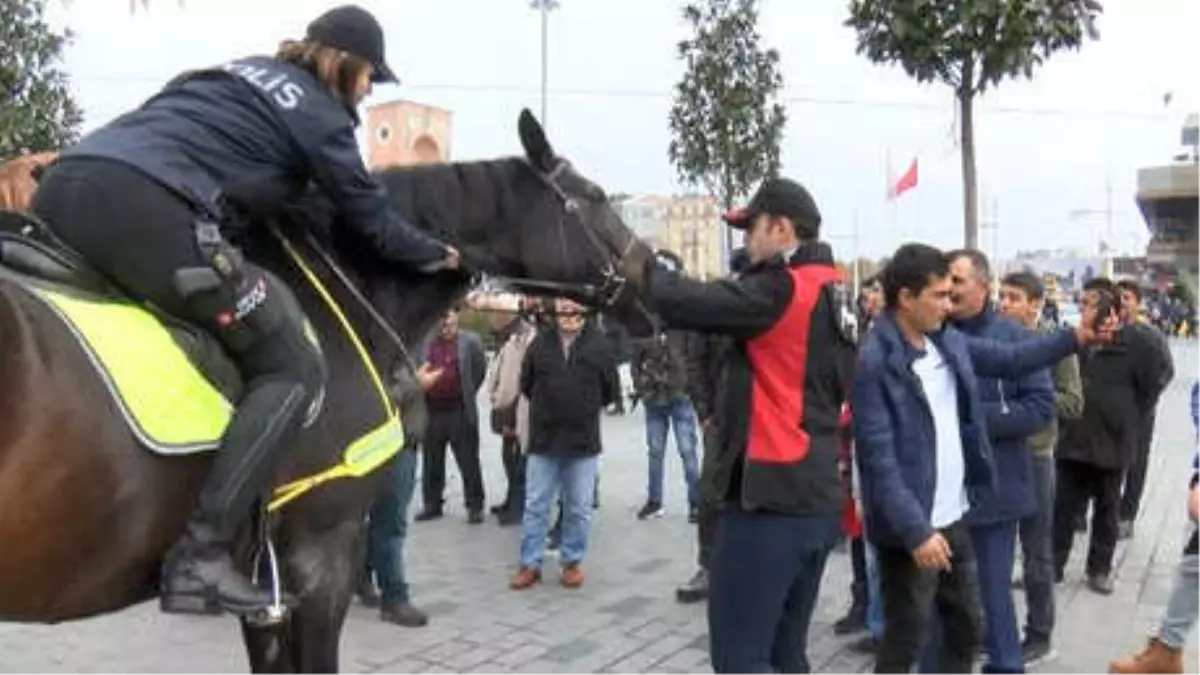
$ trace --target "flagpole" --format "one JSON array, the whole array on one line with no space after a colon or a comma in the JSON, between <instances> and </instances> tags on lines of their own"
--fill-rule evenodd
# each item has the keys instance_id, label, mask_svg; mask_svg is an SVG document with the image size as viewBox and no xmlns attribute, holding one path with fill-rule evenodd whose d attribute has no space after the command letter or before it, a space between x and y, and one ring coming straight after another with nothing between
<instances>
[{"instance_id":1,"label":"flagpole","mask_svg":"<svg viewBox=\"0 0 1200 675\"><path fill-rule=\"evenodd\" d=\"M889 214L889 242L895 237L895 245L891 247L892 252L901 245L902 239L898 230L898 222L896 204L896 199L893 193L893 181L894 175L889 144L886 149L885 153L885 182L887 191L885 193L888 202Z\"/></svg>"},{"instance_id":2,"label":"flagpole","mask_svg":"<svg viewBox=\"0 0 1200 675\"><path fill-rule=\"evenodd\" d=\"M861 254L859 250L860 243L859 236L860 232L859 227L859 214L856 208L853 213L853 251L852 264L853 268L852 272L853 298L857 299L861 290L860 267L860 260Z\"/></svg>"}]
</instances>

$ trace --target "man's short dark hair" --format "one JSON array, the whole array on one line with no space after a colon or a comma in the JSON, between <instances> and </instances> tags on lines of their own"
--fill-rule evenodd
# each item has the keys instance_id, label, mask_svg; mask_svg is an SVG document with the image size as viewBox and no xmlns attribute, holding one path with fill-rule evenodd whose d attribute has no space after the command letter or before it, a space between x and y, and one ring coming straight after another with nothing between
<instances>
[{"instance_id":1,"label":"man's short dark hair","mask_svg":"<svg viewBox=\"0 0 1200 675\"><path fill-rule=\"evenodd\" d=\"M914 296L920 294L936 278L945 278L949 273L949 258L939 249L927 245L914 243L901 246L896 252L880 275L882 282L887 307L893 309L898 308L900 292L907 288Z\"/></svg>"},{"instance_id":2,"label":"man's short dark hair","mask_svg":"<svg viewBox=\"0 0 1200 675\"><path fill-rule=\"evenodd\" d=\"M1038 277L1032 273L1027 271L1019 271L1006 275L1002 280L1002 285L1006 285L1021 289L1026 295L1029 300L1034 301L1043 299L1045 295L1044 285Z\"/></svg>"},{"instance_id":3,"label":"man's short dark hair","mask_svg":"<svg viewBox=\"0 0 1200 675\"><path fill-rule=\"evenodd\" d=\"M981 277L985 282L990 282L992 278L992 274L989 259L983 252L976 249L956 249L946 254L946 257L949 262L953 262L960 258L964 257L970 260L977 275Z\"/></svg>"},{"instance_id":4,"label":"man's short dark hair","mask_svg":"<svg viewBox=\"0 0 1200 675\"><path fill-rule=\"evenodd\" d=\"M1119 291L1129 291L1140 302L1142 299L1142 290L1140 286L1136 281L1127 279L1116 282L1116 286Z\"/></svg>"}]
</instances>

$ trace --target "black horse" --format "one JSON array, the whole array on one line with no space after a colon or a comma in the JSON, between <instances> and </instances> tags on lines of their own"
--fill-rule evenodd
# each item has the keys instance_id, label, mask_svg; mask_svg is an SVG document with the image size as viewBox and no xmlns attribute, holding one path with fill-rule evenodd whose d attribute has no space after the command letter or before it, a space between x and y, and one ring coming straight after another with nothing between
<instances>
[{"instance_id":1,"label":"black horse","mask_svg":"<svg viewBox=\"0 0 1200 675\"><path fill-rule=\"evenodd\" d=\"M17 621L58 622L114 611L155 597L160 559L182 528L212 458L206 455L164 458L140 447L85 354L59 318L22 288L0 274L0 543L0 618ZM534 117L524 110L518 123L525 157L383 171L380 176L396 208L413 222L459 247L469 270L525 280L526 285L600 303L639 332L649 327L634 298L637 278L627 287L619 269L638 269L651 252L626 229L600 189L555 155ZM364 478L330 482L299 498L266 520L280 555L283 585L300 603L283 622L271 625L242 624L250 665L255 672L337 671L340 635L362 559L365 514L385 472L379 471ZM386 373L408 360L402 352L431 330L438 316L469 289L472 278L458 271L427 277L408 276L389 268L335 221L318 200L290 209L277 223L302 252L365 339L376 367ZM318 333L329 368L324 410L280 469L278 483L309 475L336 463L347 444L380 422L380 402L354 349L319 298L275 240L265 236L245 243L252 257L290 284ZM390 323L386 329L348 291L314 246L331 252L332 259ZM240 538L239 559L248 569L256 532L249 526Z\"/></svg>"}]
</instances>

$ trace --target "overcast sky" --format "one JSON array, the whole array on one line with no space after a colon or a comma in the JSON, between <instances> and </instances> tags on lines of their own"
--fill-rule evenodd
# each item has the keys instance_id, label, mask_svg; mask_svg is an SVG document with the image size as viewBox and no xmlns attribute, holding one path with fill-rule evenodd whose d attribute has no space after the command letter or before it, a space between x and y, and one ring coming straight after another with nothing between
<instances>
[{"instance_id":1,"label":"overcast sky","mask_svg":"<svg viewBox=\"0 0 1200 675\"><path fill-rule=\"evenodd\" d=\"M1200 24L1200 3L1195 0L1107 0L1099 42L1085 44L1081 52L1055 55L1031 82L1007 82L984 99L977 112L978 162L984 219L998 222L1000 251L1093 243L1104 213L1070 217L1068 211L1106 209L1106 185L1111 185L1115 246L1128 250L1145 244L1145 228L1133 200L1137 168L1168 161L1179 149L1179 129L1187 111L1200 107L1199 50L1193 29ZM858 251L881 255L902 240L921 239L945 246L961 244L961 178L954 136L954 105L948 89L914 84L898 69L875 66L854 53L854 33L841 25L847 12L843 0L763 0L761 23L765 44L780 50L789 118L783 145L784 174L810 187L825 217L824 234L844 257L854 250L856 222ZM672 87L682 71L674 46L686 34L677 0L563 0L550 17L550 93L548 129L557 150L611 192L681 192L666 156ZM515 119L522 106L539 110L540 18L526 0L362 0L386 26L389 61L405 83L376 89L372 101L407 98L452 109L455 160L483 158L519 153ZM281 39L300 36L308 21L337 2L314 0L187 0L182 10L173 0L154 0L149 11L128 12L128 0L76 0L51 6L55 23L69 25L76 37L65 62L90 129L137 105L180 70L208 65L245 54L271 52ZM892 207L885 200L888 156L896 173L919 156L921 184ZM1166 92L1174 92L1172 105L1163 106Z\"/></svg>"}]
</instances>

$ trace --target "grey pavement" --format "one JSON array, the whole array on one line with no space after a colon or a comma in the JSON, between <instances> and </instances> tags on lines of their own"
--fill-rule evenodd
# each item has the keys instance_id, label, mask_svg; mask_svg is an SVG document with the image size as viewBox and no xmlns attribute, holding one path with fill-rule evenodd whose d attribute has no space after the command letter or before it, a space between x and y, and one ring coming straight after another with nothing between
<instances>
[{"instance_id":1,"label":"grey pavement","mask_svg":"<svg viewBox=\"0 0 1200 675\"><path fill-rule=\"evenodd\" d=\"M364 672L708 672L705 605L677 605L673 588L694 572L694 530L686 521L686 502L678 456L668 455L665 518L639 523L633 514L645 498L646 467L641 409L623 417L605 417L600 506L594 522L585 587L576 591L559 587L553 558L546 559L547 582L524 593L509 591L506 582L516 560L519 529L467 525L457 475L450 471L447 518L411 526L407 557L415 602L432 614L428 628L404 629L380 622L375 613L356 604L351 611L342 642L342 670ZM1082 588L1082 538L1060 591L1055 657L1041 665L1040 672L1104 672L1108 661L1141 647L1165 603L1186 533L1185 482L1195 445L1187 408L1187 392L1198 371L1196 342L1175 344L1177 378L1163 398L1144 505L1135 539L1117 548L1117 593L1105 599ZM110 616L55 626L0 624L0 672L239 672L247 669L235 620L165 616L151 603ZM836 552L830 559L810 636L810 659L817 672L861 672L871 669L871 659L847 649L857 637L835 637L830 626L847 608L850 567L848 555ZM482 447L489 499L501 500L504 481L497 440L487 437ZM1197 646L1194 634L1187 651L1188 672L1197 672Z\"/></svg>"}]
</instances>

